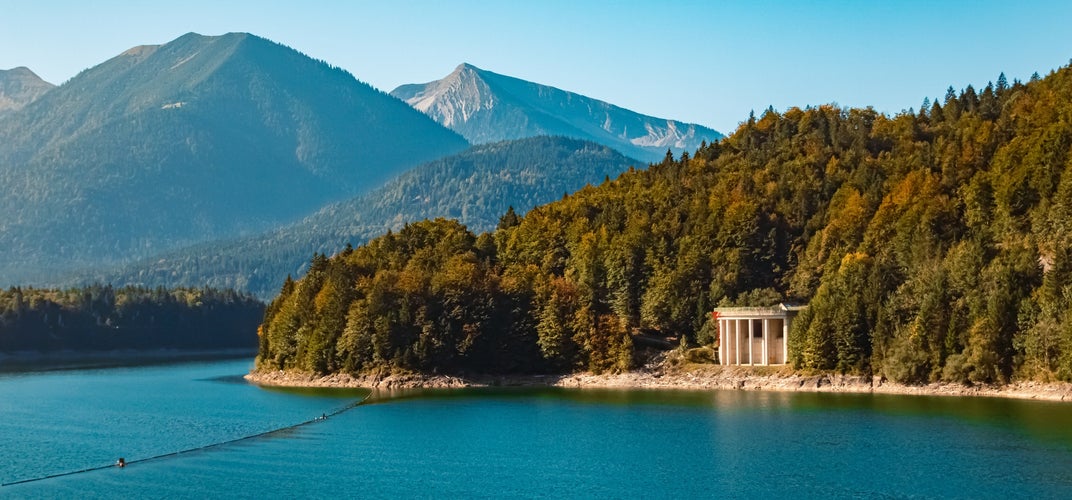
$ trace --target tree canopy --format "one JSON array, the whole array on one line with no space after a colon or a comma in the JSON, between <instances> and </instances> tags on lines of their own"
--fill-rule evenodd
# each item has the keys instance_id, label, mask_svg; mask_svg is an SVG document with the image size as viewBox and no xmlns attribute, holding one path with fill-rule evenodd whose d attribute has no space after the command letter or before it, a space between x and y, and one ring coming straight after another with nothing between
<instances>
[{"instance_id":1,"label":"tree canopy","mask_svg":"<svg viewBox=\"0 0 1072 500\"><path fill-rule=\"evenodd\" d=\"M206 350L256 347L256 325L263 318L264 304L247 295L228 290L182 288L178 289L124 287L116 289L110 286L94 285L63 290L14 287L0 291L0 352L104 351L117 350L173 349Z\"/></svg>"}]
</instances>

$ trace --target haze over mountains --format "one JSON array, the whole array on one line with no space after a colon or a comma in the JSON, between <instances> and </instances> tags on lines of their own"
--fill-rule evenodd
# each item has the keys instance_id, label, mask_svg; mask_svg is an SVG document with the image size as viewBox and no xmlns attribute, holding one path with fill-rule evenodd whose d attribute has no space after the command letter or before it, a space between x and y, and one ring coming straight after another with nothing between
<instances>
[{"instance_id":1,"label":"haze over mountains","mask_svg":"<svg viewBox=\"0 0 1072 500\"><path fill-rule=\"evenodd\" d=\"M419 109L356 79L352 74L272 41L241 32L209 37L190 33L164 45L137 46L54 87L23 67L0 72L0 249L0 286L69 284L102 281L116 284L227 286L271 297L287 274L301 274L313 252L332 253L412 221L437 217L454 217L478 231L492 228L510 205L521 212L634 167L644 167L639 160L663 159L668 148L679 154L722 136L704 127L646 116L580 95L463 65L447 79L425 85L399 87L394 94L412 100ZM459 154L470 145L466 138L481 145Z\"/></svg>"},{"instance_id":2,"label":"haze over mountains","mask_svg":"<svg viewBox=\"0 0 1072 500\"><path fill-rule=\"evenodd\" d=\"M155 256L110 271L89 273L80 277L78 283L108 282L149 286L185 286L194 285L241 289L266 299L275 296L288 274L297 277L303 275L313 254L317 252L332 255L342 250L348 243L357 245L391 230L397 231L406 223L437 217L455 218L478 232L492 230L510 206L522 214L535 206L556 200L589 184L597 184L641 164L603 145L561 137L536 137L475 146L461 153L420 165L367 194L328 206L299 222L249 237L200 244Z\"/></svg>"},{"instance_id":3,"label":"haze over mountains","mask_svg":"<svg viewBox=\"0 0 1072 500\"><path fill-rule=\"evenodd\" d=\"M26 67L19 67L8 70L0 70L0 116L20 109L37 99L46 92L52 89L54 85L43 80Z\"/></svg>"},{"instance_id":4,"label":"haze over mountains","mask_svg":"<svg viewBox=\"0 0 1072 500\"><path fill-rule=\"evenodd\" d=\"M45 277L81 266L96 266L208 239L258 231L304 216L329 202L341 200L377 186L413 165L463 150L467 141L401 102L355 79L351 74L289 48L255 36L236 33L213 37L190 33L162 46L139 46L82 73L36 99L0 118L0 247L6 250L0 262L0 278L8 284ZM14 70L26 82L26 72Z\"/></svg>"},{"instance_id":5,"label":"haze over mountains","mask_svg":"<svg viewBox=\"0 0 1072 500\"><path fill-rule=\"evenodd\" d=\"M705 141L709 143L721 138L722 134L706 127L643 115L593 98L484 70L468 64L461 64L451 74L440 80L427 83L402 85L391 92L393 96L400 98L475 144L542 135L559 135L584 139L607 145L627 155L644 160L660 161L669 148L677 155L685 151L693 151Z\"/></svg>"}]
</instances>

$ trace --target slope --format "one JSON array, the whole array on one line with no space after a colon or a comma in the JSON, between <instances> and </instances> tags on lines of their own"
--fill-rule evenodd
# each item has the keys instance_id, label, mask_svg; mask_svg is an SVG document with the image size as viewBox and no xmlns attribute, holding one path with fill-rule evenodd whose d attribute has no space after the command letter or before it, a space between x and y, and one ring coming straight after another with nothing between
<instances>
[{"instance_id":1,"label":"slope","mask_svg":"<svg viewBox=\"0 0 1072 500\"><path fill-rule=\"evenodd\" d=\"M212 38L191 33L165 45L136 47L79 75L18 111L0 118L0 246L8 250L0 259L0 276L4 282L39 281L66 269L118 261L193 242L251 232L295 219L331 201L343 199L376 186L412 165L464 149L466 141L393 98L355 79L351 74L254 35L234 33Z\"/></svg>"},{"instance_id":2,"label":"slope","mask_svg":"<svg viewBox=\"0 0 1072 500\"><path fill-rule=\"evenodd\" d=\"M0 70L0 116L20 109L53 88L53 85L43 80L26 67L19 67L9 70Z\"/></svg>"},{"instance_id":3,"label":"slope","mask_svg":"<svg viewBox=\"0 0 1072 500\"><path fill-rule=\"evenodd\" d=\"M614 177L639 163L596 143L558 137L538 137L472 147L463 153L427 163L409 171L368 194L328 206L301 222L255 236L203 244L148 258L105 274L89 273L80 281L169 286L198 284L247 290L263 298L273 297L286 276L305 274L312 253L335 254L349 244L358 244L389 230L398 230L408 222L435 217L457 218L477 231L491 230L510 206L522 213L534 206L551 201L591 183L599 183L608 177Z\"/></svg>"},{"instance_id":4,"label":"slope","mask_svg":"<svg viewBox=\"0 0 1072 500\"><path fill-rule=\"evenodd\" d=\"M609 146L628 155L648 161L660 161L669 148L676 154L694 150L704 142L714 142L723 136L706 127L643 115L588 97L480 69L464 63L443 79L424 84L411 84L398 87L391 94L405 101L442 124L460 133L473 143L483 143L541 135L560 135L588 140Z\"/></svg>"}]
</instances>

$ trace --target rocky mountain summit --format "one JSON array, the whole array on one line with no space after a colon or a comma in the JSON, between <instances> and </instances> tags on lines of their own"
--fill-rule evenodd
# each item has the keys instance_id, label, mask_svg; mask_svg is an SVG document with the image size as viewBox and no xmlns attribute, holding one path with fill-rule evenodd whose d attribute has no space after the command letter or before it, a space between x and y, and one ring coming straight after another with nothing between
<instances>
[{"instance_id":1,"label":"rocky mountain summit","mask_svg":"<svg viewBox=\"0 0 1072 500\"><path fill-rule=\"evenodd\" d=\"M17 67L9 70L0 70L0 115L17 110L34 101L55 86L43 80L31 70L25 67Z\"/></svg>"},{"instance_id":2,"label":"rocky mountain summit","mask_svg":"<svg viewBox=\"0 0 1072 500\"><path fill-rule=\"evenodd\" d=\"M704 126L644 115L586 96L484 70L468 64L461 64L451 74L440 80L427 83L403 85L390 92L443 125L456 131L475 144L543 135L559 135L593 141L613 148L629 156L650 161L661 160L669 148L677 155L684 151L694 151L703 141L712 142L722 137L720 133Z\"/></svg>"}]
</instances>

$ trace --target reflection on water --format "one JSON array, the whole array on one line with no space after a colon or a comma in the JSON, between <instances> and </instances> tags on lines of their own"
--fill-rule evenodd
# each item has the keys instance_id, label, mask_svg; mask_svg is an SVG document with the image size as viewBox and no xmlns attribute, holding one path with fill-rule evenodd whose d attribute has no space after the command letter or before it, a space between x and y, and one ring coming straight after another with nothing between
<instances>
[{"instance_id":1,"label":"reflection on water","mask_svg":"<svg viewBox=\"0 0 1072 500\"><path fill-rule=\"evenodd\" d=\"M83 353L64 352L40 355L12 355L0 354L0 378L11 375L55 371L102 369L159 366L183 364L205 361L238 360L247 361L257 354L247 349L209 351L208 352L163 350L155 351Z\"/></svg>"},{"instance_id":2,"label":"reflection on water","mask_svg":"<svg viewBox=\"0 0 1072 500\"><path fill-rule=\"evenodd\" d=\"M860 497L889 496L958 497L1062 497L1072 488L1072 405L1001 399L814 393L722 391L584 390L554 388L476 388L376 392L368 404L314 424L207 451L0 490L0 494L33 497L149 496L175 498L226 496L281 498L327 496L410 497L763 497ZM250 361L48 373L0 379L0 481L105 463L124 455L128 460L218 442L306 421L364 398L365 390L260 388L243 382Z\"/></svg>"}]
</instances>

